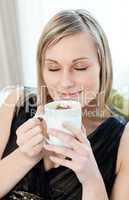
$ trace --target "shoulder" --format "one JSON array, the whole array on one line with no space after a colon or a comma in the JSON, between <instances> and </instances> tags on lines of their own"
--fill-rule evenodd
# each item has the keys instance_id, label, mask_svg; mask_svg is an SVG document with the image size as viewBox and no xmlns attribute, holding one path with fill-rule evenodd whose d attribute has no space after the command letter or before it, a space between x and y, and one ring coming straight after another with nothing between
<instances>
[{"instance_id":1,"label":"shoulder","mask_svg":"<svg viewBox=\"0 0 129 200\"><path fill-rule=\"evenodd\" d=\"M11 125L12 121L14 117L19 116L19 111L23 110L22 111L23 114L23 111L29 112L31 110L28 110L32 107L36 106L36 96L34 92L34 90L30 90L30 88L26 87L21 87L17 86L19 87L7 87L0 92L0 115L2 116L1 119L3 123L0 123L1 128L3 127L5 129L9 130L9 128ZM7 123L8 125L8 126L6 125ZM7 131L3 131L5 132Z\"/></svg>"},{"instance_id":2,"label":"shoulder","mask_svg":"<svg viewBox=\"0 0 129 200\"><path fill-rule=\"evenodd\" d=\"M17 103L18 105L19 100L23 95L24 94L24 90L23 87L7 87L3 89L0 92L0 114L3 118L5 115L5 119L7 122L9 116L10 118L14 113Z\"/></svg>"},{"instance_id":3,"label":"shoulder","mask_svg":"<svg viewBox=\"0 0 129 200\"><path fill-rule=\"evenodd\" d=\"M129 122L125 125L124 129L120 142L119 148L118 151L118 157L117 162L116 173L117 173L122 169L120 168L124 168L128 167L129 169L129 157L128 153L129 147Z\"/></svg>"},{"instance_id":4,"label":"shoulder","mask_svg":"<svg viewBox=\"0 0 129 200\"><path fill-rule=\"evenodd\" d=\"M36 88L30 87L24 87L23 93L22 96L20 96L19 100L16 105L14 115L14 120L18 121L22 118L23 120L23 118L27 119L33 117L35 114L37 106L37 95Z\"/></svg>"},{"instance_id":5,"label":"shoulder","mask_svg":"<svg viewBox=\"0 0 129 200\"><path fill-rule=\"evenodd\" d=\"M23 93L23 87L8 87L10 86L3 88L0 92L0 108L4 106L7 106L8 104L8 107L15 106L15 105L17 102L17 101L19 98Z\"/></svg>"},{"instance_id":6,"label":"shoulder","mask_svg":"<svg viewBox=\"0 0 129 200\"><path fill-rule=\"evenodd\" d=\"M129 123L127 123L123 132L120 143L118 153L117 165L116 170L116 176L112 191L111 199L129 199L129 187L128 189L129 181L129 155L128 151L129 145Z\"/></svg>"},{"instance_id":7,"label":"shoulder","mask_svg":"<svg viewBox=\"0 0 129 200\"><path fill-rule=\"evenodd\" d=\"M12 87L7 87L0 91L0 109L4 107L6 107L8 109L13 109L11 110L19 109L19 108L24 106L26 104L28 106L30 106L35 105L36 107L37 101L37 93L36 88L32 87L19 86L16 86Z\"/></svg>"},{"instance_id":8,"label":"shoulder","mask_svg":"<svg viewBox=\"0 0 129 200\"><path fill-rule=\"evenodd\" d=\"M0 94L0 128L1 132L0 137L0 159L7 143L8 139L10 135L10 131L12 122L15 109L17 102L21 95L22 95L23 91L21 88L11 88L7 87L1 91Z\"/></svg>"}]
</instances>

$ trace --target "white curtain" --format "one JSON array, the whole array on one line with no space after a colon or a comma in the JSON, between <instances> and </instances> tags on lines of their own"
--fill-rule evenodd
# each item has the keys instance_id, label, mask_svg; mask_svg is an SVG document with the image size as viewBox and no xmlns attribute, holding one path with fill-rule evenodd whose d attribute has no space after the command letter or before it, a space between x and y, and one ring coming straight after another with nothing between
<instances>
[{"instance_id":1,"label":"white curtain","mask_svg":"<svg viewBox=\"0 0 129 200\"><path fill-rule=\"evenodd\" d=\"M22 64L21 57L20 47L19 36L17 19L16 6L15 7L16 3L15 0L0 0L0 89L2 89L7 86L10 85L23 84Z\"/></svg>"}]
</instances>

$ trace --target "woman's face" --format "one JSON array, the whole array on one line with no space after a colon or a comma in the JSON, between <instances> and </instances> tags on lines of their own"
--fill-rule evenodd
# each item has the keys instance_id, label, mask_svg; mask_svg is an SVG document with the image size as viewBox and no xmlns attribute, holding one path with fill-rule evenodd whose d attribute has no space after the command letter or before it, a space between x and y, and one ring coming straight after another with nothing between
<instances>
[{"instance_id":1,"label":"woman's face","mask_svg":"<svg viewBox=\"0 0 129 200\"><path fill-rule=\"evenodd\" d=\"M53 46L47 49L45 55L45 63L43 69L43 74L44 80L46 84L50 95L54 100L61 99L70 99L77 100L81 102L82 107L86 106L91 100L95 99L96 95L99 90L99 85L100 81L99 80L100 68L98 60L97 51L94 43L92 38L89 33L81 33L65 37L58 42Z\"/></svg>"}]
</instances>

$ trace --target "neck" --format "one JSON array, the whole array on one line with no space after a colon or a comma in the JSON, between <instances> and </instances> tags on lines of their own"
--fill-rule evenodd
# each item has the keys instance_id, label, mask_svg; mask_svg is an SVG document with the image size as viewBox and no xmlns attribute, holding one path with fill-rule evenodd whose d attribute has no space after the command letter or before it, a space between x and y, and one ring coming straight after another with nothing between
<instances>
[{"instance_id":1,"label":"neck","mask_svg":"<svg viewBox=\"0 0 129 200\"><path fill-rule=\"evenodd\" d=\"M111 112L106 108L106 106L102 109L104 110L101 110L97 107L89 107L87 106L83 108L82 111L83 115L82 118L82 122L84 126L86 129L87 135L88 135L94 131L104 120L111 116Z\"/></svg>"}]
</instances>

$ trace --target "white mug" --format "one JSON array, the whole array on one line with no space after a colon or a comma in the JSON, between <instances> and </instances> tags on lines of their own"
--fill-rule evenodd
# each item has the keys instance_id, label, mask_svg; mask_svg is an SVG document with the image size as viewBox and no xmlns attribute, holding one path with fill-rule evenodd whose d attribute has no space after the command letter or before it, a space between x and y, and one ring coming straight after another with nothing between
<instances>
[{"instance_id":1,"label":"white mug","mask_svg":"<svg viewBox=\"0 0 129 200\"><path fill-rule=\"evenodd\" d=\"M63 122L68 122L72 124L75 128L81 129L82 121L81 105L80 102L72 100L58 100L49 103L44 106L44 114L39 116L40 115L36 115L35 117L39 117L43 118L46 122L47 126L48 129L53 128L61 130L67 132L68 134L72 134L62 126ZM62 141L55 137L50 135L49 138L48 143L51 144L62 146L64 146L68 147L68 144L66 144Z\"/></svg>"}]
</instances>

